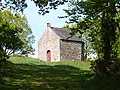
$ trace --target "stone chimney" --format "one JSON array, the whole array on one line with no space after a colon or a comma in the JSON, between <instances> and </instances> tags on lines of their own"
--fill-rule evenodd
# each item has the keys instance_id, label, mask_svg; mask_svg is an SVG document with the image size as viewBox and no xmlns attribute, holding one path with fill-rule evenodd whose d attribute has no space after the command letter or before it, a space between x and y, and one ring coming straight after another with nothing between
<instances>
[{"instance_id":1,"label":"stone chimney","mask_svg":"<svg viewBox=\"0 0 120 90\"><path fill-rule=\"evenodd\" d=\"M47 27L50 27L51 29L51 23L47 23Z\"/></svg>"}]
</instances>

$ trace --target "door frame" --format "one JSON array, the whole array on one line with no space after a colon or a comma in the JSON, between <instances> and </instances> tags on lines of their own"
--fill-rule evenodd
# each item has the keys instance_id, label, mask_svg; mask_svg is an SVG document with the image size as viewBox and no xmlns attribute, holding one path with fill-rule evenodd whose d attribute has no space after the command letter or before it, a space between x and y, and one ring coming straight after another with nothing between
<instances>
[{"instance_id":1,"label":"door frame","mask_svg":"<svg viewBox=\"0 0 120 90\"><path fill-rule=\"evenodd\" d=\"M47 61L50 62L51 62L51 51L49 50L47 50Z\"/></svg>"}]
</instances>

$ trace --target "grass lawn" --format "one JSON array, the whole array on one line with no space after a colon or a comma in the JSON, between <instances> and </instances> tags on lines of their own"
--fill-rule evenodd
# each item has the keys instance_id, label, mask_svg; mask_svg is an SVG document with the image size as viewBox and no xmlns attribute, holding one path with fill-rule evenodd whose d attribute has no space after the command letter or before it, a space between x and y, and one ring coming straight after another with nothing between
<instances>
[{"instance_id":1,"label":"grass lawn","mask_svg":"<svg viewBox=\"0 0 120 90\"><path fill-rule=\"evenodd\" d=\"M35 59L22 57L13 57L9 59L9 62L6 62L3 68L4 69L4 73L0 76L0 90L9 90L7 89L14 90L120 90L120 78L119 76L113 77L109 77L95 76L93 72L89 69L90 67L90 62L68 62L59 62L55 63L45 62Z\"/></svg>"}]
</instances>

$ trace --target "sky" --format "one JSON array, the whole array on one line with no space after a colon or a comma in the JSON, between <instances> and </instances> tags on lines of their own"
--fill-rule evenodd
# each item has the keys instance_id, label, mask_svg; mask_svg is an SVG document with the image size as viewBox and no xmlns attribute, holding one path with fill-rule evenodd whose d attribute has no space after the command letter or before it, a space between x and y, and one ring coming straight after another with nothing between
<instances>
[{"instance_id":1,"label":"sky","mask_svg":"<svg viewBox=\"0 0 120 90\"><path fill-rule=\"evenodd\" d=\"M46 28L48 22L52 23L51 24L51 26L56 27L62 27L66 25L65 21L67 21L67 19L59 19L58 16L64 16L65 14L64 10L63 12L63 7L64 9L67 8L67 5L58 6L58 9L56 10L50 10L50 13L46 14L43 16L38 14L38 12L39 8L36 7L34 3L35 2L33 2L29 0L27 3L28 3L28 6L24 11L25 16L27 17L28 23L30 26L32 30L33 34L35 37L35 44L34 42L33 47L35 50L35 55L30 56L36 58L38 57L38 51L37 53L38 47L38 41L44 32Z\"/></svg>"}]
</instances>

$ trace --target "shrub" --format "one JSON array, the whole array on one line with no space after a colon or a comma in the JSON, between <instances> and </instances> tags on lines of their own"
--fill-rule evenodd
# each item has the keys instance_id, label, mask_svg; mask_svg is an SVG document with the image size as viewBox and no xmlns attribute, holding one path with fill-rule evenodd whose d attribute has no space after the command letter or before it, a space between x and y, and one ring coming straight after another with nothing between
<instances>
[{"instance_id":1,"label":"shrub","mask_svg":"<svg viewBox=\"0 0 120 90\"><path fill-rule=\"evenodd\" d=\"M110 62L108 61L97 59L99 60L91 61L91 69L95 72L97 73L95 74L109 75L119 75L120 73L120 60L114 60Z\"/></svg>"}]
</instances>

